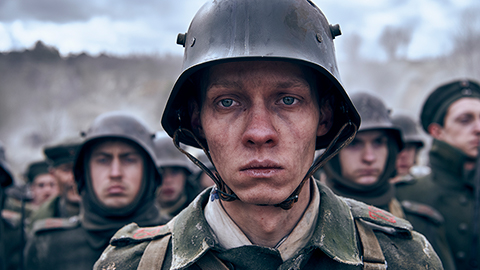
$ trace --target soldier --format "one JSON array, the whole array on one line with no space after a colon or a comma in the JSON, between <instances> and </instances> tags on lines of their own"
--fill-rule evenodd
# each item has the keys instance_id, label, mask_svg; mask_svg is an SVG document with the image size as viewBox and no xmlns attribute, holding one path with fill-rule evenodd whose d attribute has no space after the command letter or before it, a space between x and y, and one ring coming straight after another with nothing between
<instances>
[{"instance_id":1,"label":"soldier","mask_svg":"<svg viewBox=\"0 0 480 270\"><path fill-rule=\"evenodd\" d=\"M22 226L19 226L19 223L8 218L4 217L2 212L2 217L0 217L0 270L16 270L20 268L21 256L23 250L22 233ZM3 211L5 200L5 189L14 183L14 177L6 158L4 144L0 141L0 211Z\"/></svg>"},{"instance_id":2,"label":"soldier","mask_svg":"<svg viewBox=\"0 0 480 270\"><path fill-rule=\"evenodd\" d=\"M162 176L162 184L157 191L157 202L160 208L161 215L171 219L183 210L195 197L199 192L197 185L192 180L190 177L195 168L193 163L175 147L170 138L165 133L162 137L158 132L156 137L154 140L156 155L156 164L159 171Z\"/></svg>"},{"instance_id":3,"label":"soldier","mask_svg":"<svg viewBox=\"0 0 480 270\"><path fill-rule=\"evenodd\" d=\"M77 215L79 214L80 204L81 199L77 191L73 174L73 164L76 152L81 144L80 139L67 139L67 140L48 146L44 147L44 153L48 160L49 164L49 171L58 181L60 190L60 194L40 207L31 217L31 226L36 221L42 219L55 217L56 218L65 218Z\"/></svg>"},{"instance_id":4,"label":"soldier","mask_svg":"<svg viewBox=\"0 0 480 270\"><path fill-rule=\"evenodd\" d=\"M49 173L47 162L44 160L32 162L28 165L24 174L25 185L11 187L6 191L7 199L3 214L9 217L10 220L17 220L13 223L19 223L24 222L28 225L30 225L32 216L45 204L58 195L59 191L59 187L57 179L53 175Z\"/></svg>"},{"instance_id":5,"label":"soldier","mask_svg":"<svg viewBox=\"0 0 480 270\"><path fill-rule=\"evenodd\" d=\"M338 197L323 185L314 181L311 175L340 149L352 140L360 123L360 118L339 81L333 46L333 38L339 34L339 26L330 26L321 12L311 1L298 0L261 1L255 0L214 0L204 5L195 16L186 35L179 35L178 42L185 46L184 67L172 90L162 118L162 125L178 147L182 143L203 149L215 168L214 173L189 155L204 170L214 179L217 187L205 190L183 211L165 226L145 228L132 224L119 231L95 265L95 269L254 269L360 269L364 266L394 269L441 269L441 263L428 242L423 236L411 230L411 224L382 210L351 200ZM324 155L313 163L316 148L326 148Z\"/></svg>"},{"instance_id":6,"label":"soldier","mask_svg":"<svg viewBox=\"0 0 480 270\"><path fill-rule=\"evenodd\" d=\"M475 191L480 189L479 180L473 177L480 139L480 87L478 83L471 80L458 80L441 85L430 94L423 105L420 118L423 129L433 137L433 141L429 154L429 164L432 172L412 185L403 185L398 187L398 197L406 199L414 199L434 207L444 216L448 242L452 251L457 269L479 269L480 248L478 243L479 239L478 233L480 224L479 211L480 198Z\"/></svg>"},{"instance_id":7,"label":"soldier","mask_svg":"<svg viewBox=\"0 0 480 270\"><path fill-rule=\"evenodd\" d=\"M397 115L392 118L392 123L399 128L402 132L403 137L404 147L397 155L396 168L396 175L389 180L393 183L411 181L415 180L413 174L412 176L411 168L417 164L417 160L419 152L423 147L424 145L423 139L418 130L417 125L413 119L409 116L405 115Z\"/></svg>"},{"instance_id":8,"label":"soldier","mask_svg":"<svg viewBox=\"0 0 480 270\"><path fill-rule=\"evenodd\" d=\"M447 243L443 223L443 217L432 207L412 201L405 201L399 202L395 197L395 187L389 181L390 177L395 170L395 166L397 155L404 146L400 129L393 125L386 107L381 100L370 94L361 92L352 95L352 101L359 112L362 120L362 124L354 140L327 163L324 168L327 176L326 180L327 184L335 194L355 199L388 211L398 217L404 218L412 223L413 228L426 236L443 262L444 269L455 269L450 249Z\"/></svg>"},{"instance_id":9,"label":"soldier","mask_svg":"<svg viewBox=\"0 0 480 270\"><path fill-rule=\"evenodd\" d=\"M25 174L25 175L30 185L30 189L32 194L32 204L38 209L41 205L54 197L58 195L59 191L58 182L56 178L51 174L50 174L48 169L48 165L45 160L30 163Z\"/></svg>"},{"instance_id":10,"label":"soldier","mask_svg":"<svg viewBox=\"0 0 480 270\"><path fill-rule=\"evenodd\" d=\"M144 124L130 115L117 112L101 114L94 121L85 135L85 142L80 146L74 165L74 173L79 193L82 198L80 217L75 216L68 219L55 218L38 221L35 225L25 251L27 269L91 269L94 263L108 244L109 240L118 229L131 222L135 222L148 226L163 224L158 209L155 205L155 191L161 179L154 162L154 148L152 135Z\"/></svg>"}]
</instances>

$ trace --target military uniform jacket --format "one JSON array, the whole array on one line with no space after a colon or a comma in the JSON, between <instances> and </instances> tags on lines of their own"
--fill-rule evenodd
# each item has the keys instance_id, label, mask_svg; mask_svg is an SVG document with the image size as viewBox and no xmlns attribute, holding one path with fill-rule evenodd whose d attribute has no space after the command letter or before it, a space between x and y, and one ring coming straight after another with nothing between
<instances>
[{"instance_id":1,"label":"military uniform jacket","mask_svg":"<svg viewBox=\"0 0 480 270\"><path fill-rule=\"evenodd\" d=\"M331 190L317 182L320 194L320 206L318 220L314 234L307 245L290 259L284 262L276 249L257 246L244 246L227 250L219 246L204 216L204 208L209 198L211 187L198 196L193 203L166 225L156 227L140 228L134 223L126 226L116 233L107 248L96 263L94 269L102 270L139 269L363 269L363 263L371 265L372 252L375 248L366 247L370 241L359 241L359 231L367 228L381 246L380 255L384 256L384 260L375 266L391 269L442 269L441 262L426 239L421 235L411 230L411 226L407 221L395 217L386 211L349 199L341 198L333 194ZM157 254L165 252L161 267L153 254ZM211 266L213 260L220 260L224 267ZM357 221L364 225L358 227L354 226Z\"/></svg>"},{"instance_id":2,"label":"military uniform jacket","mask_svg":"<svg viewBox=\"0 0 480 270\"><path fill-rule=\"evenodd\" d=\"M42 219L51 218L66 218L80 214L79 213L79 207L68 207L67 204L66 199L59 196L57 196L52 199L46 202L36 211L31 215L30 220L30 224L29 229L33 228L35 222Z\"/></svg>"},{"instance_id":3,"label":"military uniform jacket","mask_svg":"<svg viewBox=\"0 0 480 270\"><path fill-rule=\"evenodd\" d=\"M467 262L471 259L475 259L478 270L478 261L480 257L480 247L475 254L470 254L472 241L472 233L474 205L474 194L473 179L464 171L465 156L462 152L441 141L434 140L429 154L430 158L431 174L428 175L411 184L397 185L397 197L402 200L414 200L431 206L438 210L445 219L445 228L448 242L452 251L457 269L476 269Z\"/></svg>"},{"instance_id":4,"label":"military uniform jacket","mask_svg":"<svg viewBox=\"0 0 480 270\"><path fill-rule=\"evenodd\" d=\"M108 244L107 240L104 244L94 248L87 239L87 233L81 225L77 215L68 219L53 218L37 221L32 231L31 240L30 238L25 250L25 269L51 270L55 269L82 270L92 269L92 267L103 251Z\"/></svg>"},{"instance_id":5,"label":"military uniform jacket","mask_svg":"<svg viewBox=\"0 0 480 270\"><path fill-rule=\"evenodd\" d=\"M0 256L4 256L0 260L5 268L0 265L0 269L15 270L19 269L20 265L21 258L21 254L23 250L24 243L22 241L22 237L21 235L22 231L20 220L12 220L0 217L0 222L2 227L0 242L4 250L4 254L0 254Z\"/></svg>"}]
</instances>

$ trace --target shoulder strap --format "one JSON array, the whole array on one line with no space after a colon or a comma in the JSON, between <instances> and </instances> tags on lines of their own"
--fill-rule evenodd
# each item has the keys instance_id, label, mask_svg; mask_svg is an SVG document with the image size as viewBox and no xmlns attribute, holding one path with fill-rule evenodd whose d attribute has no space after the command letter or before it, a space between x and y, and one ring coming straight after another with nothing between
<instances>
[{"instance_id":1,"label":"shoulder strap","mask_svg":"<svg viewBox=\"0 0 480 270\"><path fill-rule=\"evenodd\" d=\"M363 262L365 270L386 270L386 262L382 250L376 237L372 229L363 221L359 219L355 219L355 223L358 231L360 240L362 244L363 252Z\"/></svg>"},{"instance_id":2,"label":"shoulder strap","mask_svg":"<svg viewBox=\"0 0 480 270\"><path fill-rule=\"evenodd\" d=\"M169 234L164 237L151 241L147 246L143 254L139 264L136 270L147 270L162 269L162 268L169 242L171 238L171 234ZM229 268L211 252L207 252L196 264L203 270L228 270Z\"/></svg>"},{"instance_id":3,"label":"shoulder strap","mask_svg":"<svg viewBox=\"0 0 480 270\"><path fill-rule=\"evenodd\" d=\"M171 234L167 234L166 236L152 241L148 244L137 268L137 270L146 270L161 269L165 258L165 256L171 236Z\"/></svg>"},{"instance_id":4,"label":"shoulder strap","mask_svg":"<svg viewBox=\"0 0 480 270\"><path fill-rule=\"evenodd\" d=\"M394 216L399 217L405 219L406 217L401 205L399 201L395 198L393 198L388 204L389 212L393 214Z\"/></svg>"}]
</instances>

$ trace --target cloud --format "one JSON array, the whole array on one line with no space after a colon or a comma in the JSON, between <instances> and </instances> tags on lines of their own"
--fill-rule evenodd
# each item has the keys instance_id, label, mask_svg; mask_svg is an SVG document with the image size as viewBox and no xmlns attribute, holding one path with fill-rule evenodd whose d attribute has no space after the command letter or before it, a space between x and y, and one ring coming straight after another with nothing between
<instances>
[{"instance_id":1,"label":"cloud","mask_svg":"<svg viewBox=\"0 0 480 270\"><path fill-rule=\"evenodd\" d=\"M131 53L182 53L182 49L174 43L178 33L187 31L191 19L204 2L203 0L134 0L0 0L0 51L30 47L38 40L43 40L46 44L56 46L63 55L85 51L94 54L104 52L123 55ZM313 0L324 13L332 24L339 23L344 36L359 35L362 39L361 54L371 58L380 59L384 56L378 42L379 37L386 26L410 27L413 34L412 42L407 51L408 58L417 58L440 54L449 48L449 37L454 27L453 23L460 14L459 10L472 7L477 0L330 0ZM343 43L349 39L340 37L336 42L338 51L342 51Z\"/></svg>"}]
</instances>

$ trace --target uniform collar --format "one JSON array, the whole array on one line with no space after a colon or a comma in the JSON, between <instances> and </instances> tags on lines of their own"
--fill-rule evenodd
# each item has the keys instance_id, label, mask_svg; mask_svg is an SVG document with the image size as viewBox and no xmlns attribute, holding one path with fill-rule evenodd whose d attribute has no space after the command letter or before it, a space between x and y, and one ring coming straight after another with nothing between
<instances>
[{"instance_id":1,"label":"uniform collar","mask_svg":"<svg viewBox=\"0 0 480 270\"><path fill-rule=\"evenodd\" d=\"M354 222L350 209L345 202L333 194L331 190L317 182L320 195L320 206L316 229L312 237L304 250L308 252L317 248L321 250L332 259L339 262L352 265L357 265L361 264ZM204 208L209 198L211 187L203 192L182 212L175 218L175 222L172 233L172 269L182 269L188 267L199 259L210 249L220 249L218 242L207 222L204 216Z\"/></svg>"},{"instance_id":2,"label":"uniform collar","mask_svg":"<svg viewBox=\"0 0 480 270\"><path fill-rule=\"evenodd\" d=\"M471 184L471 179L469 179L468 174L464 167L465 162L469 159L462 151L442 141L437 140L433 139L432 146L429 155L431 167L433 172L439 172L436 174L447 175L449 176L445 177L437 177L436 180L441 180L443 179L448 180L449 184L455 184L460 185L467 184Z\"/></svg>"}]
</instances>

